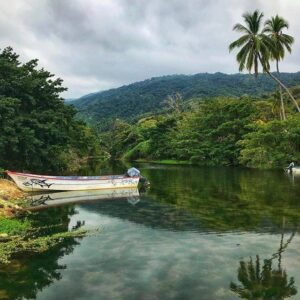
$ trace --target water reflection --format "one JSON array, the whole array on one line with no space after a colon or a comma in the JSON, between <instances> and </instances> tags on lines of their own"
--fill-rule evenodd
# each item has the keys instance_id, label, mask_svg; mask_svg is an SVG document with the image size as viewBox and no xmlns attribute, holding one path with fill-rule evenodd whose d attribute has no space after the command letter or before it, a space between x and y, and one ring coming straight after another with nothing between
<instances>
[{"instance_id":1,"label":"water reflection","mask_svg":"<svg viewBox=\"0 0 300 300\"><path fill-rule=\"evenodd\" d=\"M238 279L241 284L239 285L231 282L230 289L242 299L251 299L255 300L264 299L271 299L278 300L288 298L297 294L297 290L295 286L295 282L293 277L288 278L286 270L272 266L272 260L268 259L264 260L261 267L261 261L258 254L254 263L251 257L248 262L242 261L240 262L240 266L238 270Z\"/></svg>"},{"instance_id":2,"label":"water reflection","mask_svg":"<svg viewBox=\"0 0 300 300\"><path fill-rule=\"evenodd\" d=\"M121 199L125 198L134 204L138 202L139 198L139 192L137 188L119 188L115 189L93 190L80 191L76 191L58 192L51 193L33 194L29 196L30 204L29 210L37 210L54 206L60 206L68 204L73 204L83 202L89 202L93 201L106 200Z\"/></svg>"},{"instance_id":3,"label":"water reflection","mask_svg":"<svg viewBox=\"0 0 300 300\"><path fill-rule=\"evenodd\" d=\"M71 254L76 246L80 245L79 241L83 238L66 238L54 247L45 252L37 254L29 253L22 253L15 257L9 265L0 265L0 299L35 299L38 292L55 282L62 279L62 271L68 267L64 264L60 264L59 260L66 255ZM34 194L30 196L32 206L31 211L39 210L28 217L36 229L39 228L35 233L35 238L44 236L48 236L56 233L69 231L71 218L78 213L75 208L71 203L80 203L107 200L115 201L116 199L125 203L129 206L136 205L139 201L139 193L137 189L106 189L108 190L94 191L63 192L44 194ZM75 224L71 226L71 230L75 230L85 226L85 220L77 220ZM47 210L41 210L45 208L50 208ZM124 199L129 201L124 202Z\"/></svg>"},{"instance_id":4,"label":"water reflection","mask_svg":"<svg viewBox=\"0 0 300 300\"><path fill-rule=\"evenodd\" d=\"M37 295L37 299L145 299L214 299L230 300L239 298L252 299L280 299L298 297L297 290L300 278L299 248L300 238L298 230L300 221L300 207L299 203L300 183L291 180L281 172L275 172L221 168L168 167L156 165L140 165L141 173L151 181L151 188L140 195L129 195L105 199L105 195L96 195L93 202L92 196L57 193L43 196L34 200L37 207L51 207L47 210L40 210L33 214L36 224L57 224L51 230L64 230L82 227L89 228L100 227L100 235L80 241L76 239L70 240L70 245L61 245L44 255L16 258L11 268L6 266L0 273L0 282L2 293L10 296L6 299L17 299L34 297L37 291L35 284L39 286L40 291ZM53 207L52 204L64 203L68 206ZM116 174L127 168L113 170ZM46 234L50 230L45 228L41 234Z\"/></svg>"},{"instance_id":5,"label":"water reflection","mask_svg":"<svg viewBox=\"0 0 300 300\"><path fill-rule=\"evenodd\" d=\"M239 284L231 282L230 286L230 290L243 299L254 299L252 300L266 299L281 300L293 296L297 294L297 290L294 277L288 277L287 270L282 267L282 258L284 252L292 241L296 233L296 229L290 233L290 235L285 242L284 234L284 230L281 235L279 250L273 254L271 258L263 260L263 264L261 267L261 260L258 254L254 262L251 256L249 261L242 260L238 269L238 278ZM277 260L277 266L275 266L275 260ZM286 222L283 218L283 224Z\"/></svg>"},{"instance_id":6,"label":"water reflection","mask_svg":"<svg viewBox=\"0 0 300 300\"><path fill-rule=\"evenodd\" d=\"M61 271L67 268L67 266L58 262L60 258L73 252L75 246L79 245L80 238L68 238L63 240L54 247L43 253L23 253L13 258L9 265L0 265L0 299L35 299L38 292L55 282L62 279ZM54 209L37 214L30 215L31 220L36 227L41 227L41 230L35 231L35 237L44 236L67 231L71 217L77 212L72 207L65 207L60 209ZM82 223L77 226L82 226Z\"/></svg>"},{"instance_id":7,"label":"water reflection","mask_svg":"<svg viewBox=\"0 0 300 300\"><path fill-rule=\"evenodd\" d=\"M282 216L286 216L289 226L293 226L299 223L300 217L300 204L298 200L298 196L300 192L300 181L296 184L291 184L288 177L282 172L249 170L229 168L206 168L184 167L174 167L162 168L159 166L145 166L141 173L151 181L151 187L147 194L150 200L161 204L163 203L171 205L175 208L187 211L197 219L201 221L202 227L217 231L280 231Z\"/></svg>"}]
</instances>

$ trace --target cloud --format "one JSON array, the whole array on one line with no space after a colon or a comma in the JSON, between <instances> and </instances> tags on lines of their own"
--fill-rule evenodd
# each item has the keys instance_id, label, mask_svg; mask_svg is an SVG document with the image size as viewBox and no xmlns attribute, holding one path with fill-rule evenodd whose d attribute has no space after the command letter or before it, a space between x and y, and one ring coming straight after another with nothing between
<instances>
[{"instance_id":1,"label":"cloud","mask_svg":"<svg viewBox=\"0 0 300 300\"><path fill-rule=\"evenodd\" d=\"M38 57L41 65L65 80L65 85L70 89L65 93L65 97L77 97L87 93L114 87L155 76L178 73L190 74L201 72L220 72L233 73L237 71L234 54L228 54L228 44L238 36L232 30L234 23L242 21L241 14L259 8L268 17L277 13L288 19L291 27L289 32L297 38L292 56L288 56L280 68L285 71L299 71L300 48L297 42L300 30L298 19L300 5L297 1L289 0L282 1L278 0L271 1L223 0L208 1L204 0L172 0L168 1L154 0L150 1L142 0L35 0L12 0L8 2L1 0L0 5L0 20L1 48L11 45L24 61Z\"/></svg>"}]
</instances>

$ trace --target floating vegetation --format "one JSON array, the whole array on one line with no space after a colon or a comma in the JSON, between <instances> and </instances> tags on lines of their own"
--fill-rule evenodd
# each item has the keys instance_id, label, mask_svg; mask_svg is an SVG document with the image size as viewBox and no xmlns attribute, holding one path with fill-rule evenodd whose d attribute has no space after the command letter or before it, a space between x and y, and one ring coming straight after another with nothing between
<instances>
[{"instance_id":1,"label":"floating vegetation","mask_svg":"<svg viewBox=\"0 0 300 300\"><path fill-rule=\"evenodd\" d=\"M18 219L16 219L0 217L0 240L1 242L1 238L18 234L23 234L27 232L32 227L31 222L27 219L26 218L22 220Z\"/></svg>"},{"instance_id":2,"label":"floating vegetation","mask_svg":"<svg viewBox=\"0 0 300 300\"><path fill-rule=\"evenodd\" d=\"M80 238L84 237L88 235L95 234L99 230L90 230L78 229L76 230L56 233L52 235L30 238L20 235L12 237L8 236L0 240L0 263L5 264L10 263L11 259L16 255L22 253L39 253L44 252L53 247L61 243L66 239L71 238Z\"/></svg>"},{"instance_id":3,"label":"floating vegetation","mask_svg":"<svg viewBox=\"0 0 300 300\"><path fill-rule=\"evenodd\" d=\"M0 264L7 264L16 256L24 253L28 254L44 252L53 247L61 243L66 239L75 238L79 238L96 232L97 230L91 231L85 230L78 226L71 231L68 231L67 221L69 210L65 217L56 219L56 214L52 215L53 223L51 225L41 226L41 222L36 220L37 215L27 212L25 208L27 203L24 199L24 195L14 184L7 180L0 179Z\"/></svg>"}]
</instances>

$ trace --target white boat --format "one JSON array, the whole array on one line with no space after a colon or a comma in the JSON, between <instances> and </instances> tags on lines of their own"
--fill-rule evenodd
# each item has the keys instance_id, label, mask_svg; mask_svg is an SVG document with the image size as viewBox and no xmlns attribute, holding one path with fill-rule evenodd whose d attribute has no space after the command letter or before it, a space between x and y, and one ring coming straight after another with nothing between
<instances>
[{"instance_id":1,"label":"white boat","mask_svg":"<svg viewBox=\"0 0 300 300\"><path fill-rule=\"evenodd\" d=\"M14 181L19 188L24 191L30 192L39 191L69 191L92 190L110 189L123 188L136 188L138 185L140 178L141 178L140 173L136 168L130 168L125 175L96 176L54 176L40 175L7 171L6 172Z\"/></svg>"},{"instance_id":2,"label":"white boat","mask_svg":"<svg viewBox=\"0 0 300 300\"><path fill-rule=\"evenodd\" d=\"M38 194L32 194L27 197L31 201L31 206L27 210L36 210L43 209L48 207L57 206L74 203L79 203L95 201L104 200L122 199L126 199L130 203L137 203L139 200L139 192L137 188L120 188L116 189L95 190L79 191L75 191L57 192Z\"/></svg>"},{"instance_id":3,"label":"white boat","mask_svg":"<svg viewBox=\"0 0 300 300\"><path fill-rule=\"evenodd\" d=\"M292 167L292 168L287 170L288 172L289 173L295 175L300 175L300 167Z\"/></svg>"}]
</instances>

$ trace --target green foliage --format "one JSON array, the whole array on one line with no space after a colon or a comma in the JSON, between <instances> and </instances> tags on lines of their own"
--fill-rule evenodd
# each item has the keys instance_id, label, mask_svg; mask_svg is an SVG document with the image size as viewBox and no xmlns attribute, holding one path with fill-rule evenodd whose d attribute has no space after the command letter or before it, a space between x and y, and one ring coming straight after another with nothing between
<instances>
[{"instance_id":1,"label":"green foliage","mask_svg":"<svg viewBox=\"0 0 300 300\"><path fill-rule=\"evenodd\" d=\"M0 179L5 176L5 172L4 174L5 171L6 170L0 167Z\"/></svg>"},{"instance_id":2,"label":"green foliage","mask_svg":"<svg viewBox=\"0 0 300 300\"><path fill-rule=\"evenodd\" d=\"M130 149L124 154L122 158L126 160L137 160L141 158L147 158L150 153L150 145L149 140L148 140L141 142L135 146L131 149Z\"/></svg>"},{"instance_id":3,"label":"green foliage","mask_svg":"<svg viewBox=\"0 0 300 300\"><path fill-rule=\"evenodd\" d=\"M284 121L275 120L267 123L258 123L251 125L253 131L249 133L239 143L242 148L240 158L240 162L244 165L251 167L269 168L276 167L282 167L289 161L300 161L300 116L293 116Z\"/></svg>"},{"instance_id":4,"label":"green foliage","mask_svg":"<svg viewBox=\"0 0 300 300\"><path fill-rule=\"evenodd\" d=\"M143 117L147 117L154 113L159 113L165 106L168 96L176 100L176 92L180 93L184 102L193 98L197 99L198 102L204 99L211 99L218 96L231 96L238 97L247 94L257 98L276 89L276 83L265 74L260 75L256 80L253 76L246 74L237 74L229 75L221 73L210 74L204 73L189 76L183 75L176 75L153 78L126 86L85 96L72 102L79 111L79 116L89 123L97 125L98 129L105 130L110 129L114 122L115 117L128 121L135 121ZM283 73L279 76L285 84L292 87L300 82L300 72L296 73Z\"/></svg>"},{"instance_id":5,"label":"green foliage","mask_svg":"<svg viewBox=\"0 0 300 300\"><path fill-rule=\"evenodd\" d=\"M63 87L61 78L53 79L54 75L43 69L38 69L38 60L32 60L22 65L18 59L18 55L10 48L6 48L0 54L0 165L6 168L50 171L66 170L74 157L80 158L92 154L98 151L97 141L90 129L81 122L75 120L76 110L71 106L66 106L59 94L67 89ZM74 153L68 159L68 153Z\"/></svg>"},{"instance_id":6,"label":"green foliage","mask_svg":"<svg viewBox=\"0 0 300 300\"><path fill-rule=\"evenodd\" d=\"M278 112L274 107L274 101L272 97L262 100L255 99L243 96L239 99L235 98L222 97L200 102L195 101L189 110L168 112L141 119L133 125L117 119L112 131L106 134L112 142L106 145L114 159L158 161L162 162L171 161L214 166L215 165L237 165L241 164L246 166L263 168L270 167L283 167L287 162L292 160L296 161L300 159L299 153L300 145L300 119L290 111L288 120L284 122L276 119Z\"/></svg>"},{"instance_id":7,"label":"green foliage","mask_svg":"<svg viewBox=\"0 0 300 300\"><path fill-rule=\"evenodd\" d=\"M79 221L76 226L74 226L72 230L69 230L70 215L74 215L75 211L73 207L66 207L64 208L56 209L49 211L43 211L36 213L27 214L25 218L14 219L0 218L0 234L2 234L0 241L0 262L1 268L12 260L23 255L25 252L27 256L36 253L43 253L56 247L62 247L70 242L74 244L74 238L81 238L88 235L92 235L98 232L98 229L90 230L86 230L81 227L85 224Z\"/></svg>"},{"instance_id":8,"label":"green foliage","mask_svg":"<svg viewBox=\"0 0 300 300\"><path fill-rule=\"evenodd\" d=\"M10 219L2 217L0 219L0 234L14 235L17 234L24 234L30 227L31 229L31 222L27 219L22 220L16 219Z\"/></svg>"},{"instance_id":9,"label":"green foliage","mask_svg":"<svg viewBox=\"0 0 300 300\"><path fill-rule=\"evenodd\" d=\"M248 130L246 126L254 119L256 110L255 101L248 99L241 99L219 98L212 101L207 101L200 105L198 110L192 113L190 117L179 124L178 129L175 134L173 143L177 158L184 159L191 159L193 163L207 164L212 165L236 165L238 162L239 148L236 144Z\"/></svg>"}]
</instances>

